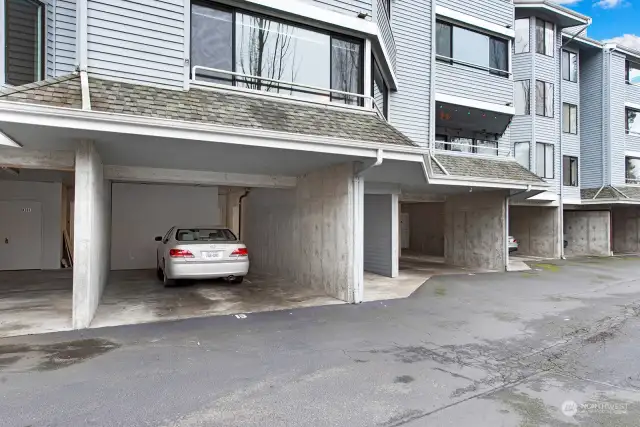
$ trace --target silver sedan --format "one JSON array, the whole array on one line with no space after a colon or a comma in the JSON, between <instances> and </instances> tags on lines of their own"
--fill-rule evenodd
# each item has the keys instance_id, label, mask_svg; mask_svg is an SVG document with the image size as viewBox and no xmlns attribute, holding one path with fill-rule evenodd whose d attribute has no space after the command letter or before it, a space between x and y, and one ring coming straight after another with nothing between
<instances>
[{"instance_id":1,"label":"silver sedan","mask_svg":"<svg viewBox=\"0 0 640 427\"><path fill-rule=\"evenodd\" d=\"M232 283L241 283L249 270L249 260L247 248L243 243L239 241L231 230L225 227L211 226L188 226L182 227L174 226L163 237L159 236L154 239L159 242L157 250L157 272L159 279L163 280L165 286L171 286L176 280L185 279L198 279L225 278Z\"/></svg>"}]
</instances>

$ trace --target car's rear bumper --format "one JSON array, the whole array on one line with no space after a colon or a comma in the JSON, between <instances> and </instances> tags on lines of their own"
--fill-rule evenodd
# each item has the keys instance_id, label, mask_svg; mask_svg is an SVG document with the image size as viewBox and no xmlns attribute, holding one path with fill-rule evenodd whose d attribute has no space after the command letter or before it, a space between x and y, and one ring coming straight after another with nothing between
<instances>
[{"instance_id":1,"label":"car's rear bumper","mask_svg":"<svg viewBox=\"0 0 640 427\"><path fill-rule=\"evenodd\" d=\"M196 279L219 278L231 276L244 276L248 273L249 267L249 259L243 260L215 263L185 262L168 262L166 266L166 274L169 279Z\"/></svg>"}]
</instances>

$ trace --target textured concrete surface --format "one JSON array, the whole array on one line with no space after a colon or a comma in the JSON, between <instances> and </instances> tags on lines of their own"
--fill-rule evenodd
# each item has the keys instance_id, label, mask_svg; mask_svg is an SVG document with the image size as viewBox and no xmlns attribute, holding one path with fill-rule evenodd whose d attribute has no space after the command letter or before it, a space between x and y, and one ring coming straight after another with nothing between
<instances>
[{"instance_id":1,"label":"textured concrete surface","mask_svg":"<svg viewBox=\"0 0 640 427\"><path fill-rule=\"evenodd\" d=\"M567 242L567 246L565 249L565 256L611 256L611 221L610 212L606 211L564 211L564 238ZM614 230L614 247L615 245L615 228Z\"/></svg>"},{"instance_id":2,"label":"textured concrete surface","mask_svg":"<svg viewBox=\"0 0 640 427\"><path fill-rule=\"evenodd\" d=\"M550 258L557 258L560 256L558 242L558 207L524 206L510 206L509 211L509 235L513 236L519 243L518 254L526 256L536 256Z\"/></svg>"},{"instance_id":3,"label":"textured concrete surface","mask_svg":"<svg viewBox=\"0 0 640 427\"><path fill-rule=\"evenodd\" d=\"M409 248L413 251L440 257L444 255L444 203L403 203L401 206L401 212L409 214L410 240Z\"/></svg>"},{"instance_id":4,"label":"textured concrete surface","mask_svg":"<svg viewBox=\"0 0 640 427\"><path fill-rule=\"evenodd\" d=\"M72 270L50 270L48 271L0 271L0 337L57 331L71 329L72 301Z\"/></svg>"},{"instance_id":5,"label":"textured concrete surface","mask_svg":"<svg viewBox=\"0 0 640 427\"><path fill-rule=\"evenodd\" d=\"M344 303L313 288L297 286L290 281L279 277L266 274L250 273L242 284L230 284L223 280L190 281L180 286L165 288L156 277L155 270L111 271L109 282L91 327L101 327L143 323L208 316L258 312Z\"/></svg>"},{"instance_id":6,"label":"textured concrete surface","mask_svg":"<svg viewBox=\"0 0 640 427\"><path fill-rule=\"evenodd\" d=\"M508 262L505 258L506 231L505 220L505 207L506 193L502 191L489 191L472 193L448 197L445 203L445 224L444 228L445 248L445 262L451 265L500 271L504 271Z\"/></svg>"},{"instance_id":7,"label":"textured concrete surface","mask_svg":"<svg viewBox=\"0 0 640 427\"><path fill-rule=\"evenodd\" d=\"M253 314L243 318L227 316L5 339L0 340L0 409L2 426L50 425L159 426L443 426L637 426L640 414L640 263L637 258L612 257L532 264L532 271L525 273L439 276L430 280L408 299L350 305L339 305ZM565 401L577 402L575 415L565 415L561 409Z\"/></svg>"},{"instance_id":8,"label":"textured concrete surface","mask_svg":"<svg viewBox=\"0 0 640 427\"><path fill-rule=\"evenodd\" d=\"M626 207L613 207L611 213L613 241L613 251L617 253L640 253L640 208L632 206Z\"/></svg>"}]
</instances>

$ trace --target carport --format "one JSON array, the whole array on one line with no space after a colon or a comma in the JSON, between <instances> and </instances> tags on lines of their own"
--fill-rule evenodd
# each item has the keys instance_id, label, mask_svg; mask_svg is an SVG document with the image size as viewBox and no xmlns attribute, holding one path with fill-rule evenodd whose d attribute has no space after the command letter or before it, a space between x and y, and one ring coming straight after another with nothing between
<instances>
[{"instance_id":1,"label":"carport","mask_svg":"<svg viewBox=\"0 0 640 427\"><path fill-rule=\"evenodd\" d=\"M0 103L0 128L21 147L15 149L26 162L61 155L69 159L74 175L74 256L71 328L81 328L215 314L241 313L313 305L362 301L363 275L362 230L364 171L386 161L422 164L425 150L414 145L375 114L350 107L331 107L198 89L175 91L89 79L89 90L82 89L79 76L69 76L8 92ZM219 223L233 228L248 246L252 267L247 281L236 288L222 282L207 282L165 290L155 276L155 236L164 234L171 225L195 220L202 224ZM136 108L130 101L150 96L158 101L152 107ZM201 108L200 114L181 116L178 104ZM233 113L224 113L229 104L234 106ZM52 91L56 97L44 96Z\"/></svg>"}]
</instances>

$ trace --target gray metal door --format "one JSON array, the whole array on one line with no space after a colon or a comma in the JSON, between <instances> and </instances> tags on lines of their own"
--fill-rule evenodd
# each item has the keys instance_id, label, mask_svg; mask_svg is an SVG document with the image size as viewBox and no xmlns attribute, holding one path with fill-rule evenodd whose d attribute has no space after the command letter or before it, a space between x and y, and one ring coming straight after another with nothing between
<instances>
[{"instance_id":1,"label":"gray metal door","mask_svg":"<svg viewBox=\"0 0 640 427\"><path fill-rule=\"evenodd\" d=\"M0 270L18 270L41 269L42 263L42 225L41 206L39 202L27 201L5 201L0 203Z\"/></svg>"}]
</instances>

